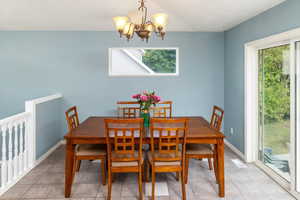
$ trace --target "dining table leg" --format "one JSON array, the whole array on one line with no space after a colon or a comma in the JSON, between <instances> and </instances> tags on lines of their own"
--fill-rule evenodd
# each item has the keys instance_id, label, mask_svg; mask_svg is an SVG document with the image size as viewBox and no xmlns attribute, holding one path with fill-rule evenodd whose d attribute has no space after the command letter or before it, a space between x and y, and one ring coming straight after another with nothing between
<instances>
[{"instance_id":1,"label":"dining table leg","mask_svg":"<svg viewBox=\"0 0 300 200\"><path fill-rule=\"evenodd\" d=\"M222 139L218 139L217 144L217 165L218 173L219 191L219 195L220 197L224 197L225 195L225 186L224 169L224 140Z\"/></svg>"},{"instance_id":2,"label":"dining table leg","mask_svg":"<svg viewBox=\"0 0 300 200\"><path fill-rule=\"evenodd\" d=\"M75 145L72 144L70 140L67 140L66 148L65 167L65 198L69 198L71 194L71 191L73 179L73 175L74 161L74 157Z\"/></svg>"},{"instance_id":3,"label":"dining table leg","mask_svg":"<svg viewBox=\"0 0 300 200\"><path fill-rule=\"evenodd\" d=\"M217 159L218 161L218 155L217 144L215 144L214 147L214 155L215 153L214 157L213 162L214 160L213 165L214 163L214 169L216 181L217 184L219 184L219 180L218 175L219 175L218 168L218 164Z\"/></svg>"}]
</instances>

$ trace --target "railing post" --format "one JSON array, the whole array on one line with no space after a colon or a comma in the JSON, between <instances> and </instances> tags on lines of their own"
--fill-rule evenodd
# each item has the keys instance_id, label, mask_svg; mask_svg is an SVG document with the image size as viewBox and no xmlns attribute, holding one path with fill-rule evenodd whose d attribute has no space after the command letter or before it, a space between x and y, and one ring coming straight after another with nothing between
<instances>
[{"instance_id":1,"label":"railing post","mask_svg":"<svg viewBox=\"0 0 300 200\"><path fill-rule=\"evenodd\" d=\"M36 108L35 104L31 101L26 101L25 104L25 111L30 113L31 115L31 116L28 121L26 130L27 140L28 160L29 168L33 167L36 159Z\"/></svg>"}]
</instances>

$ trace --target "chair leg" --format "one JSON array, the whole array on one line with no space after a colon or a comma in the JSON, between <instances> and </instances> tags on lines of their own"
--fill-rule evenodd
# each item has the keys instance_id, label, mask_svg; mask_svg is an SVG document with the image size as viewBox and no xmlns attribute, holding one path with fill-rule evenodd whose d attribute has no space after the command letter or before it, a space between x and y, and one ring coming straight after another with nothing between
<instances>
[{"instance_id":1,"label":"chair leg","mask_svg":"<svg viewBox=\"0 0 300 200\"><path fill-rule=\"evenodd\" d=\"M76 171L78 172L80 169L81 164L81 160L77 160L76 165Z\"/></svg>"},{"instance_id":2,"label":"chair leg","mask_svg":"<svg viewBox=\"0 0 300 200\"><path fill-rule=\"evenodd\" d=\"M186 200L186 194L185 181L184 172L184 168L181 172L181 180L182 194L182 199L185 200Z\"/></svg>"},{"instance_id":3,"label":"chair leg","mask_svg":"<svg viewBox=\"0 0 300 200\"><path fill-rule=\"evenodd\" d=\"M138 174L138 178L139 190L139 196L140 200L143 200L143 196L142 181L142 167L141 167Z\"/></svg>"},{"instance_id":4,"label":"chair leg","mask_svg":"<svg viewBox=\"0 0 300 200\"><path fill-rule=\"evenodd\" d=\"M101 165L102 179L102 184L105 185L106 185L106 162L104 157L102 160L101 158Z\"/></svg>"},{"instance_id":5,"label":"chair leg","mask_svg":"<svg viewBox=\"0 0 300 200\"><path fill-rule=\"evenodd\" d=\"M152 164L151 168L152 166L152 200L155 200L155 169L153 168L155 168Z\"/></svg>"},{"instance_id":6,"label":"chair leg","mask_svg":"<svg viewBox=\"0 0 300 200\"><path fill-rule=\"evenodd\" d=\"M209 170L212 170L212 163L211 158L208 158Z\"/></svg>"},{"instance_id":7,"label":"chair leg","mask_svg":"<svg viewBox=\"0 0 300 200\"><path fill-rule=\"evenodd\" d=\"M111 176L112 183L114 183L115 179L115 173L112 173Z\"/></svg>"},{"instance_id":8,"label":"chair leg","mask_svg":"<svg viewBox=\"0 0 300 200\"><path fill-rule=\"evenodd\" d=\"M186 185L188 181L188 176L189 162L189 158L186 158L185 161L185 170L184 168L185 172L185 178L184 176L185 180L186 181L184 181Z\"/></svg>"},{"instance_id":9,"label":"chair leg","mask_svg":"<svg viewBox=\"0 0 300 200\"><path fill-rule=\"evenodd\" d=\"M76 174L77 168L77 163L78 161L75 156L72 172L72 178L73 176L72 180L72 184L73 182Z\"/></svg>"},{"instance_id":10,"label":"chair leg","mask_svg":"<svg viewBox=\"0 0 300 200\"><path fill-rule=\"evenodd\" d=\"M107 200L111 200L111 196L112 186L112 174L110 168L108 171L108 191Z\"/></svg>"},{"instance_id":11,"label":"chair leg","mask_svg":"<svg viewBox=\"0 0 300 200\"><path fill-rule=\"evenodd\" d=\"M146 165L145 168L146 166L145 172L146 170L145 174L146 178L146 182L149 182L149 175L150 167L150 163L149 164L148 162L144 164Z\"/></svg>"},{"instance_id":12,"label":"chair leg","mask_svg":"<svg viewBox=\"0 0 300 200\"><path fill-rule=\"evenodd\" d=\"M214 173L216 178L216 183L219 184L218 176L217 171L218 173L217 164L217 160L215 157L213 160L214 169Z\"/></svg>"},{"instance_id":13,"label":"chair leg","mask_svg":"<svg viewBox=\"0 0 300 200\"><path fill-rule=\"evenodd\" d=\"M142 182L146 181L145 180L145 166L144 162L141 166Z\"/></svg>"},{"instance_id":14,"label":"chair leg","mask_svg":"<svg viewBox=\"0 0 300 200\"><path fill-rule=\"evenodd\" d=\"M179 181L179 172L176 172L176 180Z\"/></svg>"}]
</instances>

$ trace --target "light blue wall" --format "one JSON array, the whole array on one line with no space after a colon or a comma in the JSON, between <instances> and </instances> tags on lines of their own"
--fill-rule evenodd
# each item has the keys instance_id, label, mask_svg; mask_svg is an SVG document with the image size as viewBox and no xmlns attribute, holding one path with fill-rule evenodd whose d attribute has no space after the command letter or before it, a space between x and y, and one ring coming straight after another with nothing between
<instances>
[{"instance_id":1,"label":"light blue wall","mask_svg":"<svg viewBox=\"0 0 300 200\"><path fill-rule=\"evenodd\" d=\"M36 105L36 157L37 159L45 153L58 142L62 139L62 125L63 125L62 121L64 114L63 116L62 103L62 98L58 98L60 99L57 99L42 103Z\"/></svg>"},{"instance_id":2,"label":"light blue wall","mask_svg":"<svg viewBox=\"0 0 300 200\"><path fill-rule=\"evenodd\" d=\"M224 91L225 96L224 98L226 115L225 120L225 133L229 141L241 151L244 152L244 44L248 42L281 32L300 27L300 0L287 0L287 1L253 18L228 31L225 32L225 57L224 80L225 78ZM232 137L229 133L230 127L234 128L234 134Z\"/></svg>"},{"instance_id":3,"label":"light blue wall","mask_svg":"<svg viewBox=\"0 0 300 200\"><path fill-rule=\"evenodd\" d=\"M39 31L4 31L0 32L0 118L24 111L24 101L30 99L60 92L64 95L63 110L72 105L78 105L81 120L91 115L113 115L115 107L115 102L119 100L129 100L132 94L147 89L154 89L165 99L172 99L175 104L175 115L202 115L209 117L212 105L216 104L225 107L225 133L229 141L240 150L244 152L244 44L248 42L281 32L300 27L300 0L289 0L251 19L224 33L203 33L169 32L164 42L153 38L148 44L136 40L128 43L119 39L115 32L75 31L76 32L56 31L43 32ZM125 47L127 46L144 47L179 47L180 77L108 77L108 47ZM234 136L229 135L229 131L230 127L234 128Z\"/></svg>"},{"instance_id":4,"label":"light blue wall","mask_svg":"<svg viewBox=\"0 0 300 200\"><path fill-rule=\"evenodd\" d=\"M174 100L174 115L203 115L209 118L213 104L224 106L224 33L204 33L168 32L164 42L154 37L148 44L137 40L129 42L120 39L116 32L90 32L86 31L64 32L55 31L43 32L33 31L17 32L4 31L0 33L0 82L0 118L24 111L24 100L56 93L62 93L64 97L63 104L63 110L72 105L77 105L79 110L80 118L82 120L91 115L113 115L116 107L115 103L119 100L129 100L132 94L148 89L155 89L164 100ZM108 47L125 47L127 46L154 47L179 47L179 58L180 76L176 77L108 77Z\"/></svg>"}]
</instances>

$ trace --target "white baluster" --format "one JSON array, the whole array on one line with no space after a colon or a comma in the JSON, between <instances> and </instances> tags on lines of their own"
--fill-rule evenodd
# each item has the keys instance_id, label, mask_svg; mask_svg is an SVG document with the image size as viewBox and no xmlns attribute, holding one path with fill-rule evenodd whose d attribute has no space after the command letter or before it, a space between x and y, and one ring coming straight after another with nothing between
<instances>
[{"instance_id":1,"label":"white baluster","mask_svg":"<svg viewBox=\"0 0 300 200\"><path fill-rule=\"evenodd\" d=\"M11 182L12 180L12 166L13 168L12 163L12 124L9 124L8 131L9 129L9 135L8 150L8 182Z\"/></svg>"},{"instance_id":2,"label":"white baluster","mask_svg":"<svg viewBox=\"0 0 300 200\"><path fill-rule=\"evenodd\" d=\"M7 151L6 146L6 138L7 126L3 126L1 127L2 133L2 155L1 172L1 187L4 187L6 185L7 181L7 162L6 155Z\"/></svg>"},{"instance_id":3,"label":"white baluster","mask_svg":"<svg viewBox=\"0 0 300 200\"><path fill-rule=\"evenodd\" d=\"M19 158L19 174L22 174L24 169L24 161L23 157L24 159L23 143L23 133L24 123L26 122L22 121L21 120L20 127L20 143Z\"/></svg>"},{"instance_id":4,"label":"white baluster","mask_svg":"<svg viewBox=\"0 0 300 200\"><path fill-rule=\"evenodd\" d=\"M19 128L18 130L19 125L20 124L16 123L14 125L14 151L13 166L14 171L13 175L14 179L16 179L18 174L18 155L19 157L18 152L18 136Z\"/></svg>"},{"instance_id":5,"label":"white baluster","mask_svg":"<svg viewBox=\"0 0 300 200\"><path fill-rule=\"evenodd\" d=\"M24 141L25 139L24 144L24 169L27 170L28 166L28 119L26 119L25 122L25 126Z\"/></svg>"}]
</instances>

